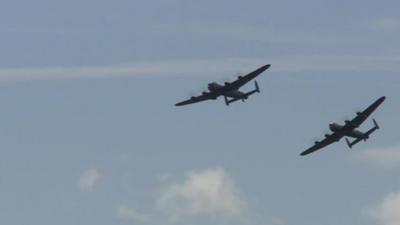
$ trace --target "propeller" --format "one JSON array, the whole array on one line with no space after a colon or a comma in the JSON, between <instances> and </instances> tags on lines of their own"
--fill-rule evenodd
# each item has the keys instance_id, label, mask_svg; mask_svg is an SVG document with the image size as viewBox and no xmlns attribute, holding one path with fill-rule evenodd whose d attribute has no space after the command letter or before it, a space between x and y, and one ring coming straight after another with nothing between
<instances>
[{"instance_id":1,"label":"propeller","mask_svg":"<svg viewBox=\"0 0 400 225\"><path fill-rule=\"evenodd\" d=\"M222 78L221 80L220 78L218 83L225 85L229 84L234 80L236 79L236 76L232 75L231 76Z\"/></svg>"},{"instance_id":2,"label":"propeller","mask_svg":"<svg viewBox=\"0 0 400 225\"><path fill-rule=\"evenodd\" d=\"M331 135L332 132L328 129L326 129L322 131L321 134L320 140L321 138L321 137L326 138L326 137Z\"/></svg>"},{"instance_id":3,"label":"propeller","mask_svg":"<svg viewBox=\"0 0 400 225\"><path fill-rule=\"evenodd\" d=\"M341 117L341 121L345 122L346 121L350 121L351 120L350 116L346 115L347 116L343 116ZM339 125L341 122L338 121Z\"/></svg>"},{"instance_id":4,"label":"propeller","mask_svg":"<svg viewBox=\"0 0 400 225\"><path fill-rule=\"evenodd\" d=\"M236 79L240 79L245 76L244 75L244 74L240 72L235 74L236 75Z\"/></svg>"},{"instance_id":5,"label":"propeller","mask_svg":"<svg viewBox=\"0 0 400 225\"><path fill-rule=\"evenodd\" d=\"M312 144L314 144L318 143L321 139L321 137L314 137L312 140Z\"/></svg>"},{"instance_id":6,"label":"propeller","mask_svg":"<svg viewBox=\"0 0 400 225\"><path fill-rule=\"evenodd\" d=\"M191 97L200 95L201 93L208 92L208 90L204 88L197 88L196 90L192 90L187 93L188 97Z\"/></svg>"},{"instance_id":7,"label":"propeller","mask_svg":"<svg viewBox=\"0 0 400 225\"><path fill-rule=\"evenodd\" d=\"M329 128L325 128L321 133L321 137L322 136L326 134L330 134L331 132Z\"/></svg>"},{"instance_id":8,"label":"propeller","mask_svg":"<svg viewBox=\"0 0 400 225\"><path fill-rule=\"evenodd\" d=\"M244 73L240 72L239 72L235 73L236 78L238 76L244 76Z\"/></svg>"},{"instance_id":9,"label":"propeller","mask_svg":"<svg viewBox=\"0 0 400 225\"><path fill-rule=\"evenodd\" d=\"M362 114L360 113L364 110L362 108L358 107L354 109L355 114L357 115Z\"/></svg>"}]
</instances>

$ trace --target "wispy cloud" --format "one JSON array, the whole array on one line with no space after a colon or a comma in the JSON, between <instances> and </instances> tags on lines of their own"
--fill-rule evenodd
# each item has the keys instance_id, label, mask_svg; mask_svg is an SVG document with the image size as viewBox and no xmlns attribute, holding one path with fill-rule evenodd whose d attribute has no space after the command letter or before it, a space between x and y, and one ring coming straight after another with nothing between
<instances>
[{"instance_id":1,"label":"wispy cloud","mask_svg":"<svg viewBox=\"0 0 400 225\"><path fill-rule=\"evenodd\" d=\"M291 56L271 58L228 58L201 60L193 60L171 61L147 63L139 63L102 66L72 67L57 67L35 68L6 68L0 69L0 81L39 80L62 79L91 78L127 77L134 76L177 76L200 75L227 76L225 74L234 74L238 72L248 72L262 65L269 63L273 65L272 69L276 72L308 72L312 71L317 72L376 72L378 71L399 72L400 56L395 55L391 56L339 55L299 55L297 56Z\"/></svg>"},{"instance_id":2,"label":"wispy cloud","mask_svg":"<svg viewBox=\"0 0 400 225\"><path fill-rule=\"evenodd\" d=\"M102 175L100 173L97 169L89 169L81 174L78 181L78 188L83 192L92 192L100 179Z\"/></svg>"},{"instance_id":3,"label":"wispy cloud","mask_svg":"<svg viewBox=\"0 0 400 225\"><path fill-rule=\"evenodd\" d=\"M187 217L193 216L230 217L239 217L244 213L245 203L242 197L230 176L221 168L216 168L193 172L189 173L183 182L174 183L168 186L162 191L157 203L158 207L167 213L173 221L179 221Z\"/></svg>"},{"instance_id":4,"label":"wispy cloud","mask_svg":"<svg viewBox=\"0 0 400 225\"><path fill-rule=\"evenodd\" d=\"M371 215L376 219L377 219L380 225L399 225L400 223L400 192L396 192L398 193L392 193L385 197L383 201L369 211L370 215Z\"/></svg>"},{"instance_id":5,"label":"wispy cloud","mask_svg":"<svg viewBox=\"0 0 400 225\"><path fill-rule=\"evenodd\" d=\"M340 35L336 32L334 34L330 28L324 31L320 30L318 31L297 29L297 30L263 26L257 26L246 24L218 23L214 22L210 23L198 23L191 21L177 24L159 24L155 26L152 26L152 29L163 32L180 33L196 35L203 35L214 38L222 38L225 40L252 41L260 42L266 44L276 45L305 46L313 46L347 44L365 42L369 39L358 35L350 35L347 33L343 33Z\"/></svg>"},{"instance_id":6,"label":"wispy cloud","mask_svg":"<svg viewBox=\"0 0 400 225\"><path fill-rule=\"evenodd\" d=\"M380 168L392 169L395 168L400 167L400 146L396 146L394 147L382 148L370 149L363 151L358 152L355 156L356 159L360 160Z\"/></svg>"},{"instance_id":7,"label":"wispy cloud","mask_svg":"<svg viewBox=\"0 0 400 225\"><path fill-rule=\"evenodd\" d=\"M161 75L178 76L194 74L208 74L228 71L232 72L240 68L234 63L245 63L250 60L244 59L218 59L216 60L193 60L173 61L146 63L141 63L123 64L103 66L70 67L56 67L34 68L18 68L0 69L0 81L32 80L49 79L63 79L86 78L102 78L128 76L140 76Z\"/></svg>"}]
</instances>

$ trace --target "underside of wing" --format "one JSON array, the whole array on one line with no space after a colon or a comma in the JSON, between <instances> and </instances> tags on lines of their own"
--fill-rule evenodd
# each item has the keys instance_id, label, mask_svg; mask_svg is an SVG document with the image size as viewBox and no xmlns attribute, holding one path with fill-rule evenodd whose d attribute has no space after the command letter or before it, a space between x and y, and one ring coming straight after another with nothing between
<instances>
[{"instance_id":1,"label":"underside of wing","mask_svg":"<svg viewBox=\"0 0 400 225\"><path fill-rule=\"evenodd\" d=\"M212 99L216 99L218 96L211 92L203 92L202 95L197 96L193 96L189 99L175 104L175 106L181 106L195 103L203 101Z\"/></svg>"},{"instance_id":2,"label":"underside of wing","mask_svg":"<svg viewBox=\"0 0 400 225\"><path fill-rule=\"evenodd\" d=\"M358 128L374 111L384 102L385 98L385 95L377 100L366 109L362 112L358 112L356 117L352 120L345 123L347 124L345 125L347 129L351 129Z\"/></svg>"},{"instance_id":3,"label":"underside of wing","mask_svg":"<svg viewBox=\"0 0 400 225\"><path fill-rule=\"evenodd\" d=\"M244 85L262 73L270 67L270 64L267 64L255 70L244 76L239 76L237 80L233 82L226 86L227 88L232 89L237 89Z\"/></svg>"},{"instance_id":4,"label":"underside of wing","mask_svg":"<svg viewBox=\"0 0 400 225\"><path fill-rule=\"evenodd\" d=\"M327 135L326 138L321 141L319 141L315 142L314 146L311 147L300 154L302 156L307 155L314 152L319 150L341 139L334 134L331 135Z\"/></svg>"}]
</instances>

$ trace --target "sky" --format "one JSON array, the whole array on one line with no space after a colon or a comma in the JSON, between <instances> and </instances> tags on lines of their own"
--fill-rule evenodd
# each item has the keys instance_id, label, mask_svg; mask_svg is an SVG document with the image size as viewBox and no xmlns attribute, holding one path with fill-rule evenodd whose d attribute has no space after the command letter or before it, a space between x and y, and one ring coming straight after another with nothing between
<instances>
[{"instance_id":1,"label":"sky","mask_svg":"<svg viewBox=\"0 0 400 225\"><path fill-rule=\"evenodd\" d=\"M297 1L173 0L167 1L107 0L3 0L0 9L0 223L11 225L37 224L44 225L100 225L105 224L134 225L202 225L206 224L235 225L334 225L341 224L364 225L400 225L400 144L398 133L400 104L398 100L400 83L400 30L399 1L372 1L329 1L313 0ZM349 151L343 140L305 158L298 155L328 133L328 123L350 119L381 96L387 96L386 102L370 117L377 120L381 128L366 142L362 142ZM205 90L208 83L230 81L265 64L273 65L257 78L262 93L250 97L245 103L238 102L227 107L221 99L175 108L174 103L184 100ZM374 125L370 119L359 129L366 130ZM252 90L251 82L242 90Z\"/></svg>"}]
</instances>

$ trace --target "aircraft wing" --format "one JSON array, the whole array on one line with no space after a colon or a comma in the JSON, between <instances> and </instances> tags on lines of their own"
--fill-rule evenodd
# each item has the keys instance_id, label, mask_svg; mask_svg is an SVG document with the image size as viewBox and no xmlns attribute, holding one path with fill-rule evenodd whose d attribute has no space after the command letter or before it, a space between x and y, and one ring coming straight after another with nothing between
<instances>
[{"instance_id":1,"label":"aircraft wing","mask_svg":"<svg viewBox=\"0 0 400 225\"><path fill-rule=\"evenodd\" d=\"M189 99L175 104L175 106L181 106L195 103L203 101L213 99L215 99L219 96L211 92L203 92L202 95L197 96L193 96Z\"/></svg>"},{"instance_id":2,"label":"aircraft wing","mask_svg":"<svg viewBox=\"0 0 400 225\"><path fill-rule=\"evenodd\" d=\"M302 156L307 155L323 148L331 144L340 140L343 136L340 135L336 133L334 133L330 135L325 136L327 137L321 141L319 141L315 142L315 145L306 150L300 154Z\"/></svg>"},{"instance_id":3,"label":"aircraft wing","mask_svg":"<svg viewBox=\"0 0 400 225\"><path fill-rule=\"evenodd\" d=\"M243 76L239 76L239 78L235 81L226 85L225 88L228 89L238 89L259 75L270 67L270 64L266 64L268 65L263 66L248 74L242 77Z\"/></svg>"},{"instance_id":4,"label":"aircraft wing","mask_svg":"<svg viewBox=\"0 0 400 225\"><path fill-rule=\"evenodd\" d=\"M357 113L357 116L352 120L346 123L345 128L346 129L353 129L357 128L374 112L385 100L385 95L377 100L366 109L362 112Z\"/></svg>"}]
</instances>

